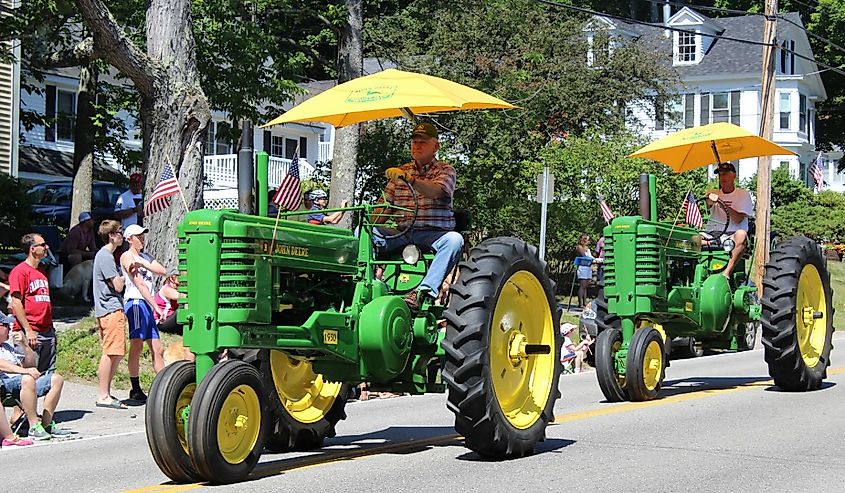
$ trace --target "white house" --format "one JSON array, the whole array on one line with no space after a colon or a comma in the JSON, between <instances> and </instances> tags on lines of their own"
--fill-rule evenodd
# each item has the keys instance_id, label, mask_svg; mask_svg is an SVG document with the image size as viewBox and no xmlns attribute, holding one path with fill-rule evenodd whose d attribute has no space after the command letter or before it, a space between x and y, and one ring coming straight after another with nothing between
<instances>
[{"instance_id":1,"label":"white house","mask_svg":"<svg viewBox=\"0 0 845 493\"><path fill-rule=\"evenodd\" d=\"M599 29L606 29L609 36L617 42L641 38L663 54L662 62L673 66L679 75L681 83L676 101L669 103L657 101L653 106L633 107L629 127L656 140L678 129L725 121L736 124L755 133L759 132L761 113L760 98L762 66L762 46L719 38L720 36L761 42L764 18L757 15L716 18L712 19L686 6L664 20L664 25L690 32L683 32L595 17L586 28L588 38ZM799 26L782 21L777 23L777 43L788 50L776 50L776 89L773 140L783 147L795 152L797 156L773 156L773 166L787 166L794 177L808 181L807 166L816 159L815 141L816 103L827 98L816 63L795 56L791 51L813 58L806 32L797 13L789 13L784 16ZM756 173L757 163L755 159L742 159L738 164L738 177L745 180ZM827 169L832 184L836 174ZM588 56L588 64L593 56L592 49ZM842 178L836 177L836 183L842 183ZM668 14L668 4L663 11Z\"/></svg>"}]
</instances>

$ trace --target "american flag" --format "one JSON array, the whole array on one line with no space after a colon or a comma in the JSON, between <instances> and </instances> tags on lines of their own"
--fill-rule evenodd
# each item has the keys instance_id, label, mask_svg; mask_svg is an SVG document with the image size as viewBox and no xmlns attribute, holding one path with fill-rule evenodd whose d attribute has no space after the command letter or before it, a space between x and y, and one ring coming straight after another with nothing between
<instances>
[{"instance_id":1,"label":"american flag","mask_svg":"<svg viewBox=\"0 0 845 493\"><path fill-rule=\"evenodd\" d=\"M599 199L599 203L602 215L604 220L609 224L610 222L615 216L608 205L604 199L600 197Z\"/></svg>"},{"instance_id":2,"label":"american flag","mask_svg":"<svg viewBox=\"0 0 845 493\"><path fill-rule=\"evenodd\" d=\"M153 192L150 199L146 204L144 208L144 215L149 216L162 211L168 207L171 201L170 197L180 191L180 188L174 172L169 163L166 163L160 179Z\"/></svg>"},{"instance_id":3,"label":"american flag","mask_svg":"<svg viewBox=\"0 0 845 493\"><path fill-rule=\"evenodd\" d=\"M817 159L811 164L809 170L815 184L815 191L821 191L823 187L823 174L822 170L823 162L823 156L822 152L819 152Z\"/></svg>"},{"instance_id":4,"label":"american flag","mask_svg":"<svg viewBox=\"0 0 845 493\"><path fill-rule=\"evenodd\" d=\"M685 220L687 224L695 228L701 228L703 225L703 220L696 200L692 192L689 192L686 197L683 206L685 209Z\"/></svg>"},{"instance_id":5,"label":"american flag","mask_svg":"<svg viewBox=\"0 0 845 493\"><path fill-rule=\"evenodd\" d=\"M294 210L298 208L301 202L300 178L298 160L298 154L294 154L289 170L287 174L281 183L278 190L272 200L273 203L286 210Z\"/></svg>"}]
</instances>

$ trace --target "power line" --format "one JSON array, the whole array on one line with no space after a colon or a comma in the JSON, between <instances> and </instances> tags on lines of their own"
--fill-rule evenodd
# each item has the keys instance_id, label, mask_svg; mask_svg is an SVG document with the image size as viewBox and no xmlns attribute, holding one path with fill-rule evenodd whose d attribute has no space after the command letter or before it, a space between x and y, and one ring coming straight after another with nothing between
<instances>
[{"instance_id":1,"label":"power line","mask_svg":"<svg viewBox=\"0 0 845 493\"><path fill-rule=\"evenodd\" d=\"M585 8L572 5L558 3L550 0L536 0L537 2L551 6L617 20L628 23L642 25L654 28L696 35L757 46L771 46L792 54L799 58L813 62L818 65L833 71L841 75L845 75L845 71L841 70L845 67L836 67L820 62L813 58L807 56L785 47L777 45L777 43L771 44L759 41L752 40L702 32L693 31L660 24L655 24L631 18L600 12Z\"/></svg>"}]
</instances>

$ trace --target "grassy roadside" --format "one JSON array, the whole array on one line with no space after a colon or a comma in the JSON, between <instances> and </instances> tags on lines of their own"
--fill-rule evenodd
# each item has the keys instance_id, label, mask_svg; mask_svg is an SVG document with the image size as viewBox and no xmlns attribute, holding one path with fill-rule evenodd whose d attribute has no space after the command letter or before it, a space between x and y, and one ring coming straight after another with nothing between
<instances>
[{"instance_id":1,"label":"grassy roadside","mask_svg":"<svg viewBox=\"0 0 845 493\"><path fill-rule=\"evenodd\" d=\"M97 383L97 370L101 355L101 349L98 326L95 317L86 317L71 327L59 333L57 337L57 371L70 381L81 381L91 383ZM148 347L145 345L140 362L140 377L142 386L145 390L149 388L155 375L153 369ZM113 388L123 390L130 389L130 384L127 365L128 349L128 339L126 355L121 362L113 381ZM177 342L181 344L181 336L166 334L161 334L162 342L165 348Z\"/></svg>"},{"instance_id":2,"label":"grassy roadside","mask_svg":"<svg viewBox=\"0 0 845 493\"><path fill-rule=\"evenodd\" d=\"M831 286L833 290L833 303L835 311L833 319L833 323L836 330L845 330L845 262L828 261L828 268L831 278Z\"/></svg>"}]
</instances>

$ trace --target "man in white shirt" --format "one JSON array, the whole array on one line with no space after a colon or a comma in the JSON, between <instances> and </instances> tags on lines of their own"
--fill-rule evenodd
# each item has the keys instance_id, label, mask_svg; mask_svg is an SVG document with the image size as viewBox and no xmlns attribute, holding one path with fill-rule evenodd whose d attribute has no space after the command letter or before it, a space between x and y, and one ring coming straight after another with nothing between
<instances>
[{"instance_id":1,"label":"man in white shirt","mask_svg":"<svg viewBox=\"0 0 845 493\"><path fill-rule=\"evenodd\" d=\"M129 189L120 195L116 201L115 206L115 218L120 219L122 224L123 231L129 226L135 224L142 225L143 211L143 202L142 198L143 176L139 173L132 173L130 177Z\"/></svg>"},{"instance_id":2,"label":"man in white shirt","mask_svg":"<svg viewBox=\"0 0 845 493\"><path fill-rule=\"evenodd\" d=\"M735 187L736 169L732 163L721 163L717 169L719 179L720 189L708 191L704 198L711 212L710 222L718 226L706 230L721 229L728 220L725 216L725 211L717 202L722 201L728 209L729 223L725 235L720 239L723 241L730 237L735 243L730 259L722 274L729 279L736 263L746 248L749 223L748 218L754 214L754 205L750 194L747 190Z\"/></svg>"}]
</instances>

